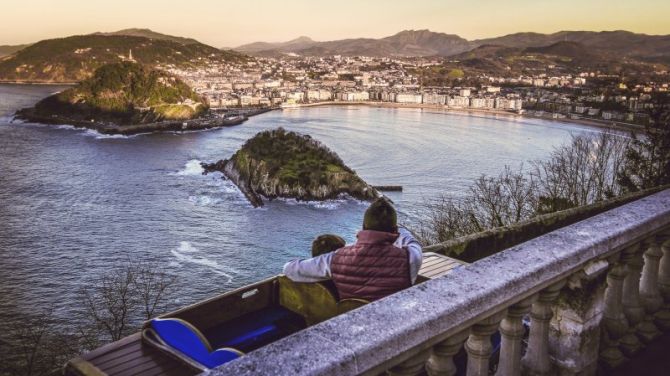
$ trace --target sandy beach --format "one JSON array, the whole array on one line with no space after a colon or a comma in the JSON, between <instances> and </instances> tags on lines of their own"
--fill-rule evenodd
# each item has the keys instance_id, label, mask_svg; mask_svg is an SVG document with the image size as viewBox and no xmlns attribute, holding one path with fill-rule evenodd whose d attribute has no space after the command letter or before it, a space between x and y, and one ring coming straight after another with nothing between
<instances>
[{"instance_id":1,"label":"sandy beach","mask_svg":"<svg viewBox=\"0 0 670 376\"><path fill-rule=\"evenodd\" d=\"M418 104L406 104L391 102L363 101L357 102L330 101L328 102L323 102L292 105L281 109L288 110L311 107L326 106L363 106L391 108L426 109L447 113L467 114L474 116L483 116L487 117L496 116L506 116L516 118L526 118L547 120L573 124L577 124L621 131L639 131L643 129L641 125L634 124L592 119L555 118L548 116L536 116L525 112L521 114L512 111L488 109L462 108L448 107L444 105Z\"/></svg>"}]
</instances>

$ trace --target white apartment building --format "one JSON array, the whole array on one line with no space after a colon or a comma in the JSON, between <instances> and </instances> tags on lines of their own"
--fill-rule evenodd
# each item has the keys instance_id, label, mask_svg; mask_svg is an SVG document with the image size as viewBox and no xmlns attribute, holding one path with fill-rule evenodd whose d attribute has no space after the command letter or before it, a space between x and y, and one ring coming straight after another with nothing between
<instances>
[{"instance_id":1,"label":"white apartment building","mask_svg":"<svg viewBox=\"0 0 670 376\"><path fill-rule=\"evenodd\" d=\"M597 116L600 112L600 110L596 108L590 108L588 111L588 115L591 116Z\"/></svg>"},{"instance_id":2,"label":"white apartment building","mask_svg":"<svg viewBox=\"0 0 670 376\"><path fill-rule=\"evenodd\" d=\"M424 93L423 96L422 100L424 104L446 105L446 95L431 93Z\"/></svg>"},{"instance_id":3,"label":"white apartment building","mask_svg":"<svg viewBox=\"0 0 670 376\"><path fill-rule=\"evenodd\" d=\"M236 82L237 83L233 83L232 88L233 90L237 90L248 89L253 87L253 83Z\"/></svg>"},{"instance_id":4,"label":"white apartment building","mask_svg":"<svg viewBox=\"0 0 670 376\"><path fill-rule=\"evenodd\" d=\"M396 93L383 91L380 96L381 101L388 102L395 102L396 100Z\"/></svg>"},{"instance_id":5,"label":"white apartment building","mask_svg":"<svg viewBox=\"0 0 670 376\"><path fill-rule=\"evenodd\" d=\"M485 108L486 104L485 98L470 98L470 107L473 108Z\"/></svg>"},{"instance_id":6,"label":"white apartment building","mask_svg":"<svg viewBox=\"0 0 670 376\"><path fill-rule=\"evenodd\" d=\"M241 95L239 101L239 105L242 106L248 106L252 104L252 96L248 95Z\"/></svg>"},{"instance_id":7,"label":"white apartment building","mask_svg":"<svg viewBox=\"0 0 670 376\"><path fill-rule=\"evenodd\" d=\"M469 107L469 99L468 97L458 96L452 96L454 97L449 97L447 100L447 105L450 107Z\"/></svg>"},{"instance_id":8,"label":"white apartment building","mask_svg":"<svg viewBox=\"0 0 670 376\"><path fill-rule=\"evenodd\" d=\"M341 92L337 93L337 99L343 101L365 101L369 100L369 93L365 91L361 91L359 92Z\"/></svg>"},{"instance_id":9,"label":"white apartment building","mask_svg":"<svg viewBox=\"0 0 670 376\"><path fill-rule=\"evenodd\" d=\"M398 93L395 97L395 102L398 103L419 104L421 104L423 99L421 94L409 93Z\"/></svg>"},{"instance_id":10,"label":"white apartment building","mask_svg":"<svg viewBox=\"0 0 670 376\"><path fill-rule=\"evenodd\" d=\"M586 112L586 111L590 108L581 104L579 104L575 106L574 112L580 114L582 114Z\"/></svg>"},{"instance_id":11,"label":"white apartment building","mask_svg":"<svg viewBox=\"0 0 670 376\"><path fill-rule=\"evenodd\" d=\"M303 95L306 93L299 91L295 91L297 92L290 92L286 94L286 98L289 99L290 99L296 102L300 102L304 101L305 96Z\"/></svg>"}]
</instances>

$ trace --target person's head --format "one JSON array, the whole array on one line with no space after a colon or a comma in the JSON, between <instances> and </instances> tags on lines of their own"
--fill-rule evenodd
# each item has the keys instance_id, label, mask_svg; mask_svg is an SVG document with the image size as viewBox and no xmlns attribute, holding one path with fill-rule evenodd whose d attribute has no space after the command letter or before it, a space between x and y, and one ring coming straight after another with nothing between
<instances>
[{"instance_id":1,"label":"person's head","mask_svg":"<svg viewBox=\"0 0 670 376\"><path fill-rule=\"evenodd\" d=\"M336 235L330 234L325 234L323 235L319 235L312 243L312 257L316 257L336 250L345 246L346 244L344 239Z\"/></svg>"},{"instance_id":2,"label":"person's head","mask_svg":"<svg viewBox=\"0 0 670 376\"><path fill-rule=\"evenodd\" d=\"M364 230L371 230L394 233L397 232L397 215L395 210L388 200L382 197L374 201L369 207L364 214L363 227Z\"/></svg>"}]
</instances>

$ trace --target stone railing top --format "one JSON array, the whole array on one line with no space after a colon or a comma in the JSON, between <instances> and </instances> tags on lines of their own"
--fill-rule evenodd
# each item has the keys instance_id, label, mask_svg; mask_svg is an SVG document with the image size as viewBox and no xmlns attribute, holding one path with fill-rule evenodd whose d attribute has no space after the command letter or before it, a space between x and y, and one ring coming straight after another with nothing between
<instances>
[{"instance_id":1,"label":"stone railing top","mask_svg":"<svg viewBox=\"0 0 670 376\"><path fill-rule=\"evenodd\" d=\"M663 191L533 239L464 267L446 276L428 281L343 315L338 316L259 349L207 373L213 375L336 375L375 374L398 363L491 315L561 280L584 267L589 261L605 257L670 226L670 188Z\"/></svg>"}]
</instances>

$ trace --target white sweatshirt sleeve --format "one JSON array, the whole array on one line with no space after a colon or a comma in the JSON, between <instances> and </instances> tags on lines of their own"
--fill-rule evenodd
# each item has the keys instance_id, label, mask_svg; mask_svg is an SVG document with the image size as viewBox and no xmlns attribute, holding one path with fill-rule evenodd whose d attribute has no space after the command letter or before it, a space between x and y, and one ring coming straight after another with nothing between
<instances>
[{"instance_id":1,"label":"white sweatshirt sleeve","mask_svg":"<svg viewBox=\"0 0 670 376\"><path fill-rule=\"evenodd\" d=\"M286 263L283 268L283 272L287 277L296 282L317 282L330 279L331 277L331 272L330 265L334 252L330 252L316 257L304 260L296 260Z\"/></svg>"},{"instance_id":2,"label":"white sweatshirt sleeve","mask_svg":"<svg viewBox=\"0 0 670 376\"><path fill-rule=\"evenodd\" d=\"M418 275L423 259L422 248L420 244L407 229L400 227L398 228L399 235L394 244L397 247L406 249L409 253L410 275L412 284L414 284Z\"/></svg>"}]
</instances>

